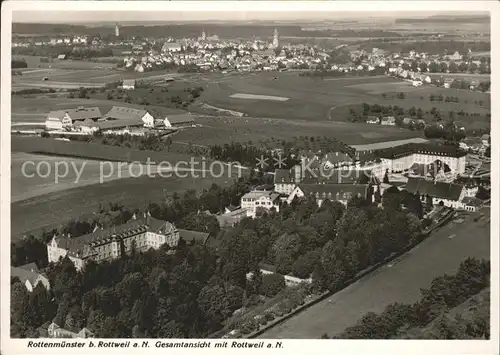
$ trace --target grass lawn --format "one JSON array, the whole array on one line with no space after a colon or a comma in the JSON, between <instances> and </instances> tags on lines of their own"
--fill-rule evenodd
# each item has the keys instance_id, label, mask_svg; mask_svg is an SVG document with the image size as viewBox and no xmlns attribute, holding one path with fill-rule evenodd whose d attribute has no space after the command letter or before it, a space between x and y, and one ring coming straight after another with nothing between
<instances>
[{"instance_id":1,"label":"grass lawn","mask_svg":"<svg viewBox=\"0 0 500 355\"><path fill-rule=\"evenodd\" d=\"M358 320L368 312L382 312L386 306L394 302L411 303L420 299L420 288L428 288L433 278L448 273L455 273L460 263L468 257L472 257L490 259L490 224L484 219L474 223L472 214L461 224L454 222L441 228L435 232L427 239L406 254L374 272L366 276L350 286L302 312L296 316L261 335L260 338L312 338L319 339L324 332L331 336L339 333L348 327L356 324Z\"/></svg>"}]
</instances>

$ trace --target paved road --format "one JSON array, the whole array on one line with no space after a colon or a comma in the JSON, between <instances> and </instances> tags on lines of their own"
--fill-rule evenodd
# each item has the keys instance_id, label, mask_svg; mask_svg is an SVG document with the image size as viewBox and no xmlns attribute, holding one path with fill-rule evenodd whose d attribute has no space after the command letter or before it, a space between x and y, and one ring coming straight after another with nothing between
<instances>
[{"instance_id":1,"label":"paved road","mask_svg":"<svg viewBox=\"0 0 500 355\"><path fill-rule=\"evenodd\" d=\"M489 225L487 216L477 222L473 222L471 215L463 224L453 223L443 227L422 243L405 255L365 277L336 294L315 305L287 321L261 335L260 338L318 338L325 333L331 336L340 333L346 328L353 325L364 315L368 312L381 312L389 304L396 302L410 303L420 299L420 288L428 288L432 279L445 273L454 273L462 261L469 256L489 259L490 251Z\"/></svg>"}]
</instances>

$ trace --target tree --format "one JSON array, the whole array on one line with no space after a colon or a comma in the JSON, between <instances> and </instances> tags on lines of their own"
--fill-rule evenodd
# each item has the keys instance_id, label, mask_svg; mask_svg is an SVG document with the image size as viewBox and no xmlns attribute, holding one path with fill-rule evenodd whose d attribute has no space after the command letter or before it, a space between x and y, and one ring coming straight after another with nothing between
<instances>
[{"instance_id":1,"label":"tree","mask_svg":"<svg viewBox=\"0 0 500 355\"><path fill-rule=\"evenodd\" d=\"M294 263L292 266L292 275L304 279L309 278L315 269L317 265L320 261L322 248L318 248L310 251L305 254L300 256Z\"/></svg>"},{"instance_id":2,"label":"tree","mask_svg":"<svg viewBox=\"0 0 500 355\"><path fill-rule=\"evenodd\" d=\"M456 63L455 62L451 62L449 65L448 69L450 73L456 73L460 70L459 69Z\"/></svg>"},{"instance_id":3,"label":"tree","mask_svg":"<svg viewBox=\"0 0 500 355\"><path fill-rule=\"evenodd\" d=\"M439 72L441 67L440 66L437 62L434 62L430 63L428 67L430 72L432 73L436 73Z\"/></svg>"},{"instance_id":4,"label":"tree","mask_svg":"<svg viewBox=\"0 0 500 355\"><path fill-rule=\"evenodd\" d=\"M274 257L275 266L279 272L286 274L291 271L291 267L301 251L302 243L300 236L296 233L284 233L279 237L273 245L271 250Z\"/></svg>"},{"instance_id":5,"label":"tree","mask_svg":"<svg viewBox=\"0 0 500 355\"><path fill-rule=\"evenodd\" d=\"M387 168L386 170L383 178L383 182L387 184L389 184L389 172Z\"/></svg>"},{"instance_id":6,"label":"tree","mask_svg":"<svg viewBox=\"0 0 500 355\"><path fill-rule=\"evenodd\" d=\"M268 297L272 297L274 296L286 288L285 280L283 276L279 274L276 274L264 274L262 278L262 294Z\"/></svg>"}]
</instances>

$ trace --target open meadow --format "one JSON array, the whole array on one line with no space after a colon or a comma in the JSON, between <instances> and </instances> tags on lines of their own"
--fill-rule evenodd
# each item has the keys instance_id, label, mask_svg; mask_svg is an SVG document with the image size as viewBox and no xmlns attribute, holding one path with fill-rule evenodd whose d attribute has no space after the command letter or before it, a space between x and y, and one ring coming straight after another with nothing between
<instances>
[{"instance_id":1,"label":"open meadow","mask_svg":"<svg viewBox=\"0 0 500 355\"><path fill-rule=\"evenodd\" d=\"M404 139L422 136L421 132L407 130L402 128L358 123L331 121L321 121L244 117L209 117L203 116L196 119L197 127L182 130L172 136L172 140L202 145L224 144L231 141L245 143L265 147L281 147L281 140L292 141L294 137L302 136L323 137L335 138L347 144L364 144L390 140Z\"/></svg>"},{"instance_id":2,"label":"open meadow","mask_svg":"<svg viewBox=\"0 0 500 355\"><path fill-rule=\"evenodd\" d=\"M483 113L490 112L490 94L463 90L439 88L426 85L419 87L414 87L408 82L384 76L350 77L335 78L301 77L298 72L268 73L264 72L251 75L237 76L223 76L215 77L207 83L205 92L201 95L201 100L216 107L242 112L249 116L292 119L345 121L346 108L365 102L371 104L396 105L408 109L413 106L419 107L425 110L429 110L433 107L443 111L450 111L471 110L470 105L479 100L484 102L483 106L473 107L474 112ZM428 100L431 94L435 95L454 96L459 98L459 102L440 102ZM252 99L248 96L242 100L242 94L277 96L288 100L268 100ZM397 92L404 92L406 96L405 100L396 98ZM381 97L386 92L386 98Z\"/></svg>"},{"instance_id":3,"label":"open meadow","mask_svg":"<svg viewBox=\"0 0 500 355\"><path fill-rule=\"evenodd\" d=\"M489 218L484 218L474 223L473 214L460 223L455 221L437 230L428 238L407 253L375 271L365 276L353 284L305 310L281 324L263 333L260 338L274 339L278 338L309 339L320 338L325 332L330 336L339 334L348 327L352 326L368 312L380 313L390 304L397 302L402 303L412 303L421 298L420 289L429 287L432 280L436 277L456 272L461 262L470 257L490 259L490 227ZM490 211L483 211L487 216Z\"/></svg>"},{"instance_id":4,"label":"open meadow","mask_svg":"<svg viewBox=\"0 0 500 355\"><path fill-rule=\"evenodd\" d=\"M206 88L201 97L201 101L221 109L229 109L253 117L277 118L291 120L324 121L347 121L350 108L359 108L363 102L388 106L395 105L407 110L414 106L428 112L434 107L446 115L449 111L458 112L463 111L470 114L475 113L482 117L461 117L462 121L481 121L482 126L489 124L487 116L490 112L490 94L465 90L439 88L427 85L415 87L408 82L384 76L326 78L314 77L302 77L296 72L271 73L264 72L238 76L213 74L206 82ZM430 95L452 96L458 98L458 102L430 101ZM264 100L252 95L262 95L282 98L279 100ZM396 98L399 92L404 92L405 99Z\"/></svg>"}]
</instances>

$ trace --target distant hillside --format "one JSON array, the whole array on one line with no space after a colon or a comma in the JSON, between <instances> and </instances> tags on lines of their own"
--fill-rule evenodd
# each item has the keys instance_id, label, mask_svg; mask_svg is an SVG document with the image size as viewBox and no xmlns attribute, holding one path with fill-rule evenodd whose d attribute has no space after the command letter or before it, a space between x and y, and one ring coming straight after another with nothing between
<instances>
[{"instance_id":1,"label":"distant hillside","mask_svg":"<svg viewBox=\"0 0 500 355\"><path fill-rule=\"evenodd\" d=\"M200 36L203 29L209 35L217 35L223 39L242 38L253 38L270 39L273 35L274 29L278 29L280 37L399 37L399 33L379 30L352 30L348 29L336 30L329 29L317 30L305 30L299 25L268 24L228 23L186 23L182 24L154 25L121 25L120 30L121 36L128 37L136 36L147 37L170 37L179 38ZM13 28L13 35L31 34L44 35L68 35L73 34L106 36L114 34L114 26L108 25L92 26L55 24L38 24L14 23Z\"/></svg>"},{"instance_id":2,"label":"distant hillside","mask_svg":"<svg viewBox=\"0 0 500 355\"><path fill-rule=\"evenodd\" d=\"M478 16L479 15L473 16L445 16L435 15L437 16L432 16L424 18L404 18L396 19L395 24L406 24L429 23L480 23L478 24L485 23L490 23L490 17L482 15Z\"/></svg>"}]
</instances>

